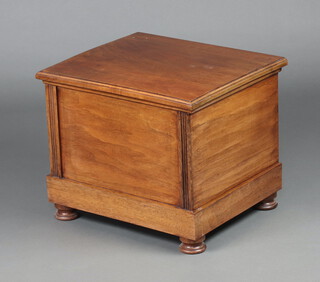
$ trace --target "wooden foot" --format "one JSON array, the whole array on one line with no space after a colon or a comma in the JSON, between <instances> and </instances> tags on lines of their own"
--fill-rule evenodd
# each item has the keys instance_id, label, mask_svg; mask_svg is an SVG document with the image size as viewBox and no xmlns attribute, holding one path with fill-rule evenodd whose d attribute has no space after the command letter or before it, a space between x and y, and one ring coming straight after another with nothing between
<instances>
[{"instance_id":1,"label":"wooden foot","mask_svg":"<svg viewBox=\"0 0 320 282\"><path fill-rule=\"evenodd\" d=\"M73 209L62 205L56 204L55 205L55 206L57 209L55 216L56 219L63 221L68 221L76 219L78 217L78 213Z\"/></svg>"},{"instance_id":2,"label":"wooden foot","mask_svg":"<svg viewBox=\"0 0 320 282\"><path fill-rule=\"evenodd\" d=\"M270 210L275 209L278 205L278 204L275 199L277 195L277 193L275 193L265 199L256 205L258 206L254 207L259 210Z\"/></svg>"},{"instance_id":3,"label":"wooden foot","mask_svg":"<svg viewBox=\"0 0 320 282\"><path fill-rule=\"evenodd\" d=\"M194 241L195 240L191 240L181 237L180 236L180 241L182 242L179 247L179 249L182 253L189 254L198 254L203 252L206 250L206 246L204 242L205 238L205 236L204 236L199 239Z\"/></svg>"}]
</instances>

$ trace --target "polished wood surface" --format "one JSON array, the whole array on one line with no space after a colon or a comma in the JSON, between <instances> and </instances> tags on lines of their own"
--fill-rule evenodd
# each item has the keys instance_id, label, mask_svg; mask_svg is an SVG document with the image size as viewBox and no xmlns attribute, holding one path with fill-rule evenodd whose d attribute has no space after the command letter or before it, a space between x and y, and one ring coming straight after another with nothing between
<instances>
[{"instance_id":1,"label":"polished wood surface","mask_svg":"<svg viewBox=\"0 0 320 282\"><path fill-rule=\"evenodd\" d=\"M46 107L48 135L49 147L50 169L50 175L55 176L62 177L61 159L60 140L59 120L58 113L58 104L57 87L50 85L46 85Z\"/></svg>"},{"instance_id":2,"label":"polished wood surface","mask_svg":"<svg viewBox=\"0 0 320 282\"><path fill-rule=\"evenodd\" d=\"M192 240L181 237L180 238L181 243L179 247L179 249L182 253L189 254L199 254L205 251L206 249L206 244L204 243L205 237L206 236L203 236L197 240Z\"/></svg>"},{"instance_id":3,"label":"polished wood surface","mask_svg":"<svg viewBox=\"0 0 320 282\"><path fill-rule=\"evenodd\" d=\"M59 109L62 159L63 177L135 195L175 205L181 205L182 198L181 181L181 166L179 156L179 143L178 119L177 112L134 103L62 88L59 88Z\"/></svg>"},{"instance_id":4,"label":"polished wood surface","mask_svg":"<svg viewBox=\"0 0 320 282\"><path fill-rule=\"evenodd\" d=\"M50 202L56 203L76 209L85 211L146 227L181 237L197 240L193 212L167 204L156 201L119 192L71 180L47 176L47 181L48 197Z\"/></svg>"},{"instance_id":5,"label":"polished wood surface","mask_svg":"<svg viewBox=\"0 0 320 282\"><path fill-rule=\"evenodd\" d=\"M277 197L277 193L274 193L259 203L258 204L255 208L259 210L270 210L275 209L278 205L277 201L274 199Z\"/></svg>"},{"instance_id":6,"label":"polished wood surface","mask_svg":"<svg viewBox=\"0 0 320 282\"><path fill-rule=\"evenodd\" d=\"M60 83L90 89L114 93L120 96L132 97L141 100L167 104L183 109L191 110L194 104L201 104L201 99L209 100L217 96L218 92L227 92L286 65L287 61L282 57L206 44L143 33L136 33L85 52L39 72L36 77L51 83Z\"/></svg>"},{"instance_id":7,"label":"polished wood surface","mask_svg":"<svg viewBox=\"0 0 320 282\"><path fill-rule=\"evenodd\" d=\"M79 216L77 212L73 209L62 205L56 204L55 205L55 206L57 210L55 216L56 219L63 221L68 221L76 219Z\"/></svg>"},{"instance_id":8,"label":"polished wood surface","mask_svg":"<svg viewBox=\"0 0 320 282\"><path fill-rule=\"evenodd\" d=\"M197 210L195 212L196 231L195 238L198 238L206 234L236 216L248 209L254 206L263 199L267 198L270 195L280 190L282 186L281 174L281 164L276 164L262 172L234 187Z\"/></svg>"},{"instance_id":9,"label":"polished wood surface","mask_svg":"<svg viewBox=\"0 0 320 282\"><path fill-rule=\"evenodd\" d=\"M194 208L198 208L230 187L247 179L271 165L278 162L278 135L277 76L275 75L260 82L198 112L191 116L191 155L192 187L194 204Z\"/></svg>"},{"instance_id":10,"label":"polished wood surface","mask_svg":"<svg viewBox=\"0 0 320 282\"><path fill-rule=\"evenodd\" d=\"M123 193L71 180L55 177L47 176L47 185L49 201L54 203L116 219L143 226L191 240L197 240L212 230L249 208L254 206L261 201L277 191L281 189L281 165L277 164L234 187L197 210L191 211L160 202Z\"/></svg>"},{"instance_id":11,"label":"polished wood surface","mask_svg":"<svg viewBox=\"0 0 320 282\"><path fill-rule=\"evenodd\" d=\"M206 248L204 241L205 235L222 224L252 207L264 210L275 208L277 204L275 200L276 193L281 189L281 166L278 149L278 73L287 63L286 58L141 33L137 33L88 51L37 73L36 77L43 80L46 86L47 112L50 158L50 173L47 179L48 198L57 208L56 218L60 220L71 220L77 216L75 209L90 212L150 228L178 236L181 240L180 251L187 254L202 253Z\"/></svg>"}]
</instances>

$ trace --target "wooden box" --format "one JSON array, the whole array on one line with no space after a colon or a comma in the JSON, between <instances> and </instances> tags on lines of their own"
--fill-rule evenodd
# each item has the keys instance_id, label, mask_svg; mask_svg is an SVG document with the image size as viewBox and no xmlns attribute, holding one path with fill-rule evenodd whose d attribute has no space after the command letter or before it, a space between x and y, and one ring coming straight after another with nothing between
<instances>
[{"instance_id":1,"label":"wooden box","mask_svg":"<svg viewBox=\"0 0 320 282\"><path fill-rule=\"evenodd\" d=\"M44 81L46 88L51 173L47 178L48 200L55 203L57 208L56 219L69 220L77 217L76 209L85 211L128 222L179 236L181 241L180 250L185 253L200 253L205 250L204 237L208 232L253 206L264 210L276 208L275 194L281 187L281 167L278 152L278 73L288 60L281 57L158 36L144 33L136 33L85 52L37 73L35 77Z\"/></svg>"}]
</instances>

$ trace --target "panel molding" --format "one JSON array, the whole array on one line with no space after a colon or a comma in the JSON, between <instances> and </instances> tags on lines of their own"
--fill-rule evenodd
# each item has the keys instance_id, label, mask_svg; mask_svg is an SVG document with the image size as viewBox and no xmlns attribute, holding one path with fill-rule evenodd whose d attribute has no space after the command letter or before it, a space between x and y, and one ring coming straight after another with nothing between
<instances>
[{"instance_id":1,"label":"panel molding","mask_svg":"<svg viewBox=\"0 0 320 282\"><path fill-rule=\"evenodd\" d=\"M191 132L190 123L190 114L183 112L179 112L180 128L181 153L181 161L182 165L181 166L182 188L182 206L184 209L193 210L193 203L191 179L191 166L190 161L191 163L190 153L191 143L190 145L191 140L190 136Z\"/></svg>"},{"instance_id":2,"label":"panel molding","mask_svg":"<svg viewBox=\"0 0 320 282\"><path fill-rule=\"evenodd\" d=\"M47 118L48 135L49 141L50 168L50 175L53 176L62 177L61 157L60 140L59 124L58 103L58 98L57 87L52 85L46 84L45 87L46 96Z\"/></svg>"}]
</instances>

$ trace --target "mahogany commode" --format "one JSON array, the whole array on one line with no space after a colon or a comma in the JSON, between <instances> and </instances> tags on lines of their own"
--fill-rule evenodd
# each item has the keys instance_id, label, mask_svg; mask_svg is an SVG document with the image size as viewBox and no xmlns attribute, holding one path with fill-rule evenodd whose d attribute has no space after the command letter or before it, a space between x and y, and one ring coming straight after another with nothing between
<instances>
[{"instance_id":1,"label":"mahogany commode","mask_svg":"<svg viewBox=\"0 0 320 282\"><path fill-rule=\"evenodd\" d=\"M202 253L205 249L204 238L208 232L253 206L263 210L274 209L277 204L274 198L281 187L281 167L278 151L278 73L288 60L281 57L141 33L136 33L85 52L37 73L35 77L44 81L46 88L47 110L50 156L50 175L46 177L49 201L55 203L57 209L56 218L62 220L71 220L77 217L77 209L132 223L179 236L181 241L180 250L189 254Z\"/></svg>"}]
</instances>

